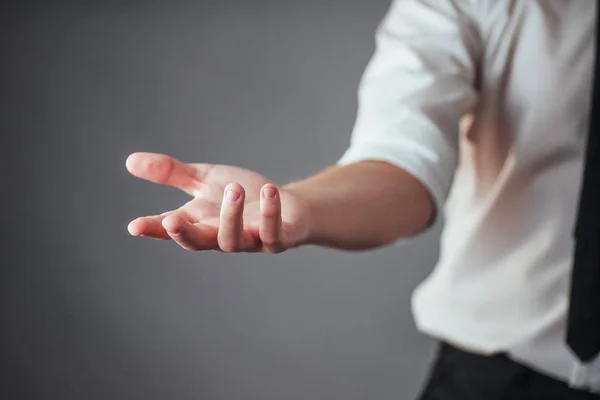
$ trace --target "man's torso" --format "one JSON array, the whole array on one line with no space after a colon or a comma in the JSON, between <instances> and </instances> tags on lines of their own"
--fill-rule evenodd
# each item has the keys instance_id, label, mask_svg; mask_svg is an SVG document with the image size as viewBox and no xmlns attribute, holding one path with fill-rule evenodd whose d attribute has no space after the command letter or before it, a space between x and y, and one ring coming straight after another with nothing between
<instances>
[{"instance_id":1,"label":"man's torso","mask_svg":"<svg viewBox=\"0 0 600 400\"><path fill-rule=\"evenodd\" d=\"M469 129L461 134L459 164L445 209L446 223L442 238L440 261L433 273L416 291L413 298L413 309L418 325L423 331L469 349L486 353L508 351L512 357L547 373L578 385L591 384L594 390L600 391L600 363L582 367L563 343L573 245L572 233L581 182L585 143L588 128L596 23L595 0L521 0L517 1L488 1L485 14L476 16L485 45L484 53L479 61L478 104Z\"/></svg>"}]
</instances>

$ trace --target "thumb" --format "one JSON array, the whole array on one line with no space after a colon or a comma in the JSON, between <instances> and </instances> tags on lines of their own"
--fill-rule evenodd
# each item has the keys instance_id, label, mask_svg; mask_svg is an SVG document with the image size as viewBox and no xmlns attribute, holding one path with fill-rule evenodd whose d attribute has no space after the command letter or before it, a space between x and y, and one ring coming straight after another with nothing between
<instances>
[{"instance_id":1,"label":"thumb","mask_svg":"<svg viewBox=\"0 0 600 400\"><path fill-rule=\"evenodd\" d=\"M126 161L126 167L129 172L136 177L160 184L166 184L177 188L193 196L202 185L197 169L191 165L180 161L172 157L163 154L138 152L130 155Z\"/></svg>"}]
</instances>

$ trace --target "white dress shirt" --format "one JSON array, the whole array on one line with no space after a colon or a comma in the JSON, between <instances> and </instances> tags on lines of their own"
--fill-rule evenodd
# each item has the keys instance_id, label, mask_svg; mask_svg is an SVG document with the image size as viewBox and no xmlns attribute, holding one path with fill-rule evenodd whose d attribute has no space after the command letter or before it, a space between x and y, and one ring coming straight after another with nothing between
<instances>
[{"instance_id":1,"label":"white dress shirt","mask_svg":"<svg viewBox=\"0 0 600 400\"><path fill-rule=\"evenodd\" d=\"M480 354L507 352L514 360L574 386L600 393L600 359L583 366L565 344L566 317L574 241L572 235L580 191L591 100L596 21L596 0L395 0L377 31L375 54L366 69L359 88L359 107L350 147L339 161L340 165L363 160L383 160L398 165L415 175L429 188L445 221L439 261L432 274L414 291L412 305L417 327L424 333ZM472 125L464 131L458 128L463 116L472 115Z\"/></svg>"}]
</instances>

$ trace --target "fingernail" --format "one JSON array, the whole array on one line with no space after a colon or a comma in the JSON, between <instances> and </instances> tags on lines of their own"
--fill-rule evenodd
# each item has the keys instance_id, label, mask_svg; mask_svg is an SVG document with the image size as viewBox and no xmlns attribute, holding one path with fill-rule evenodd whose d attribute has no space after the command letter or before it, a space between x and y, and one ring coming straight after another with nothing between
<instances>
[{"instance_id":1,"label":"fingernail","mask_svg":"<svg viewBox=\"0 0 600 400\"><path fill-rule=\"evenodd\" d=\"M240 194L234 190L228 189L226 191L226 196L227 200L232 202L237 200L240 196Z\"/></svg>"},{"instance_id":2,"label":"fingernail","mask_svg":"<svg viewBox=\"0 0 600 400\"><path fill-rule=\"evenodd\" d=\"M274 189L270 187L267 187L263 189L263 193L265 198L270 199L274 198L276 193Z\"/></svg>"}]
</instances>

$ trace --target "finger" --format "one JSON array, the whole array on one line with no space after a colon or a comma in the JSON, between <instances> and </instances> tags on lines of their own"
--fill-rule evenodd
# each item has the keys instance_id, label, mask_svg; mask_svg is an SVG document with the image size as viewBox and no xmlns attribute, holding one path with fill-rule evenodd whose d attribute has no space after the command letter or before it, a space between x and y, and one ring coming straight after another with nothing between
<instances>
[{"instance_id":1,"label":"finger","mask_svg":"<svg viewBox=\"0 0 600 400\"><path fill-rule=\"evenodd\" d=\"M183 248L189 250L196 251L213 249L217 249L217 243L212 233L209 228L194 224L188 221L184 216L179 213L173 213L165 218L162 222L162 225L170 237Z\"/></svg>"},{"instance_id":2,"label":"finger","mask_svg":"<svg viewBox=\"0 0 600 400\"><path fill-rule=\"evenodd\" d=\"M140 236L151 237L158 239L170 240L170 237L162 225L162 222L166 216L180 211L178 210L171 210L163 213L159 215L140 217L131 222L128 226L129 233L134 236ZM182 216L191 222L186 213Z\"/></svg>"},{"instance_id":3,"label":"finger","mask_svg":"<svg viewBox=\"0 0 600 400\"><path fill-rule=\"evenodd\" d=\"M264 250L270 253L276 253L282 251L280 240L282 223L281 218L281 206L280 197L276 186L272 184L267 184L261 189L260 204L260 218L259 237L263 244Z\"/></svg>"},{"instance_id":4,"label":"finger","mask_svg":"<svg viewBox=\"0 0 600 400\"><path fill-rule=\"evenodd\" d=\"M170 240L170 237L161 224L162 221L165 217L165 215L158 216L153 216L141 217L136 219L129 223L128 228L129 233L133 236L141 236L164 240Z\"/></svg>"},{"instance_id":5,"label":"finger","mask_svg":"<svg viewBox=\"0 0 600 400\"><path fill-rule=\"evenodd\" d=\"M126 167L131 174L139 178L147 180L156 183L170 185L175 187L193 196L203 184L199 178L199 168L210 168L210 164L203 164L194 167L169 156L155 153L133 153L127 158Z\"/></svg>"},{"instance_id":6,"label":"finger","mask_svg":"<svg viewBox=\"0 0 600 400\"><path fill-rule=\"evenodd\" d=\"M220 249L227 252L241 251L243 244L243 213L245 193L243 187L238 184L228 184L225 189L220 212L220 219L217 238Z\"/></svg>"}]
</instances>

